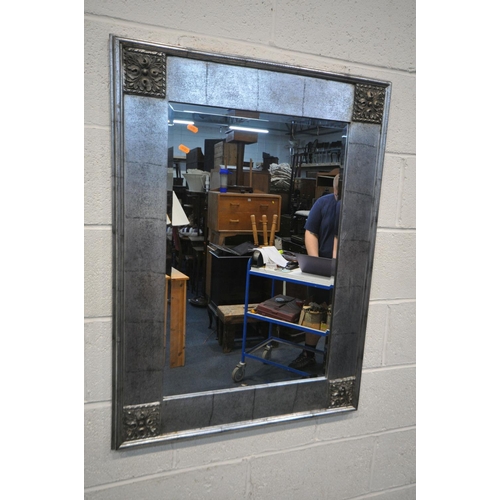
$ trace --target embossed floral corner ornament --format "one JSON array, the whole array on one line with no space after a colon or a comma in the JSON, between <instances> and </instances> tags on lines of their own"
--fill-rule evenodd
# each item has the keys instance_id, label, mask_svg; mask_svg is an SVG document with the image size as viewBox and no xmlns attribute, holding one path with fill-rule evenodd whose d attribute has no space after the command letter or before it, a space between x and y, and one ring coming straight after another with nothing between
<instances>
[{"instance_id":1,"label":"embossed floral corner ornament","mask_svg":"<svg viewBox=\"0 0 500 500\"><path fill-rule=\"evenodd\" d=\"M165 98L166 94L166 55L163 53L131 48L125 48L123 53L124 73L123 89L124 93L161 98Z\"/></svg>"},{"instance_id":2,"label":"embossed floral corner ornament","mask_svg":"<svg viewBox=\"0 0 500 500\"><path fill-rule=\"evenodd\" d=\"M338 379L330 382L330 408L336 408L353 407L353 396L355 380L355 377L347 377L342 379Z\"/></svg>"},{"instance_id":3,"label":"embossed floral corner ornament","mask_svg":"<svg viewBox=\"0 0 500 500\"><path fill-rule=\"evenodd\" d=\"M160 407L158 403L143 405L123 407L123 435L124 441L130 441L158 436L160 433Z\"/></svg>"},{"instance_id":4,"label":"embossed floral corner ornament","mask_svg":"<svg viewBox=\"0 0 500 500\"><path fill-rule=\"evenodd\" d=\"M355 88L355 94L353 114L353 121L357 121L380 124L382 121L385 99L385 88L381 87L362 84L357 84Z\"/></svg>"}]
</instances>

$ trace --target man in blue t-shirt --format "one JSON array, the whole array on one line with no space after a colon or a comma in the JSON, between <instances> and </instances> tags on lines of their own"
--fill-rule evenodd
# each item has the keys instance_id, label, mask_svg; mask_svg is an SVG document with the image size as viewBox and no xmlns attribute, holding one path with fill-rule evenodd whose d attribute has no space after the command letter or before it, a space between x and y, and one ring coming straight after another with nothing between
<instances>
[{"instance_id":1,"label":"man in blue t-shirt","mask_svg":"<svg viewBox=\"0 0 500 500\"><path fill-rule=\"evenodd\" d=\"M308 255L330 258L336 258L337 254L339 225L341 204L338 193L339 175L334 177L333 194L324 195L316 200L311 209L305 225L305 244ZM291 367L301 370L315 365L315 353L304 349L298 357L288 365ZM306 332L305 337L305 343L306 347L315 348L321 336ZM318 297L314 297L315 301L319 303L329 299L318 294Z\"/></svg>"},{"instance_id":2,"label":"man in blue t-shirt","mask_svg":"<svg viewBox=\"0 0 500 500\"><path fill-rule=\"evenodd\" d=\"M340 208L341 203L337 198L335 194L329 194L321 197L315 202L310 212L305 225L305 244L308 255L330 258L336 258L338 239L338 232Z\"/></svg>"}]
</instances>

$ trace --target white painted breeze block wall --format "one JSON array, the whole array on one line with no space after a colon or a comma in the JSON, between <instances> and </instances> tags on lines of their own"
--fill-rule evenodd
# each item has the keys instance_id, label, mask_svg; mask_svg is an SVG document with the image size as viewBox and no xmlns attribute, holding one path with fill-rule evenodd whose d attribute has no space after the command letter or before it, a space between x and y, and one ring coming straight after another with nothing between
<instances>
[{"instance_id":1,"label":"white painted breeze block wall","mask_svg":"<svg viewBox=\"0 0 500 500\"><path fill-rule=\"evenodd\" d=\"M407 500L416 498L415 483L415 366L415 287L416 220L415 211L415 6L412 0L317 0L310 2L279 0L214 1L89 0L85 1L85 408L85 496L88 500L187 499L354 499ZM345 415L317 418L140 449L116 452L111 450L111 308L112 304L111 213L112 207L108 39L110 34L153 42L387 80L393 83L389 124L359 410Z\"/></svg>"}]
</instances>

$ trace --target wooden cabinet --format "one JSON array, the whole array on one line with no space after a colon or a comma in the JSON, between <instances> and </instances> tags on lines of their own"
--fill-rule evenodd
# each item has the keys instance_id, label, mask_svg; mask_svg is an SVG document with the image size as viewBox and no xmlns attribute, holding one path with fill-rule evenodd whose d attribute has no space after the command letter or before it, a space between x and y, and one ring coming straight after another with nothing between
<instances>
[{"instance_id":1,"label":"wooden cabinet","mask_svg":"<svg viewBox=\"0 0 500 500\"><path fill-rule=\"evenodd\" d=\"M209 242L224 246L226 237L244 234L248 234L250 242L252 238L252 230L251 215L255 215L257 230L261 238L263 229L262 215L267 215L267 230L269 236L273 219L273 215L277 215L276 233L280 232L281 196L276 194L253 193L249 194L233 193L221 193L217 191L208 191L208 208L207 221ZM208 251L206 267L206 294L210 298L211 294L212 266L212 255ZM244 282L244 274L241 281Z\"/></svg>"},{"instance_id":2,"label":"wooden cabinet","mask_svg":"<svg viewBox=\"0 0 500 500\"><path fill-rule=\"evenodd\" d=\"M245 194L237 193L222 193L211 191L208 194L208 227L210 231L210 242L219 243L211 238L217 233L226 233L239 234L252 233L251 215L255 215L257 224L257 230L261 235L263 230L262 215L267 215L267 230L270 231L273 215L278 215L277 221L276 232L280 229L281 195L258 193Z\"/></svg>"}]
</instances>

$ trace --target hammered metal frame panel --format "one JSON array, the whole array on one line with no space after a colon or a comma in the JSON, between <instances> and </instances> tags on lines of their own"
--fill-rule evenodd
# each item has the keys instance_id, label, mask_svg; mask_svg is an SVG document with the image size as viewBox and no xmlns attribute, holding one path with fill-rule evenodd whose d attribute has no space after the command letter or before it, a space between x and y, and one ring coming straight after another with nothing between
<instances>
[{"instance_id":1,"label":"hammered metal frame panel","mask_svg":"<svg viewBox=\"0 0 500 500\"><path fill-rule=\"evenodd\" d=\"M336 121L349 122L353 112L354 85L344 82L324 80L306 75L284 73L246 67L232 66L225 64L192 60L185 61L181 58L169 57L167 67L167 95L169 100L179 102L221 107L233 108L270 113L300 116L322 119L328 119L332 116L336 116Z\"/></svg>"}]
</instances>

